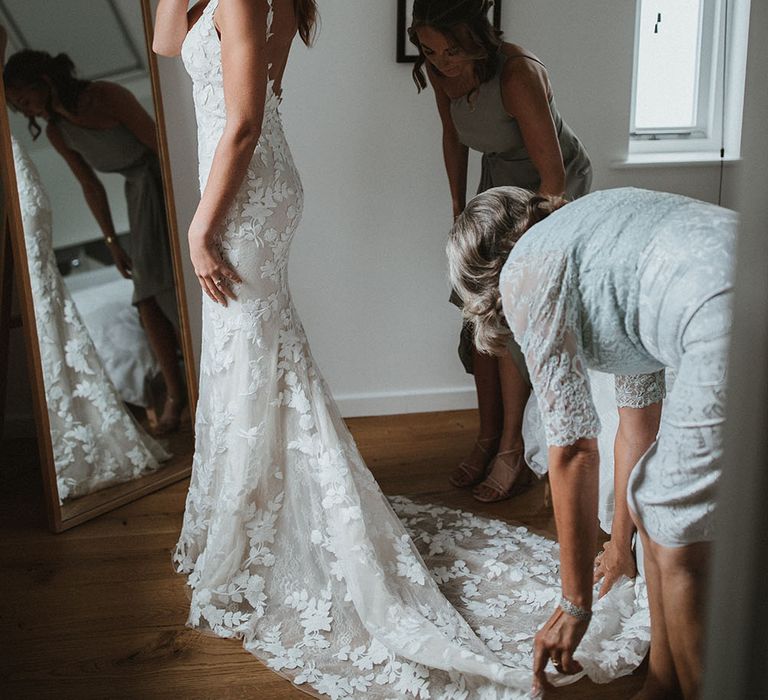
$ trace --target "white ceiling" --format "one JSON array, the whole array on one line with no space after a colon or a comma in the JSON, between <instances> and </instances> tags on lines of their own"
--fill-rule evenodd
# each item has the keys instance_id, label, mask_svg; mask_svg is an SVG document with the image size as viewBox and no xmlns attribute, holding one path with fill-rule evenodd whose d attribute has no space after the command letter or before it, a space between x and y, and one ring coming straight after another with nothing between
<instances>
[{"instance_id":1,"label":"white ceiling","mask_svg":"<svg viewBox=\"0 0 768 700\"><path fill-rule=\"evenodd\" d=\"M147 63L141 5L137 0L0 0L0 20L7 28L9 36L8 56L22 48L45 50L54 55L61 52L69 54L76 66L78 77L85 79L109 79L118 82L122 79L136 77L137 73L146 72Z\"/></svg>"}]
</instances>

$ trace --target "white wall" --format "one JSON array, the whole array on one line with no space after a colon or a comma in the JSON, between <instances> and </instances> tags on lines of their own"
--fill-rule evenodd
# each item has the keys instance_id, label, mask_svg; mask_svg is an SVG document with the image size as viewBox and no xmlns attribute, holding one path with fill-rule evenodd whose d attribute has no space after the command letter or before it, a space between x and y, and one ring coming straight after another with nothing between
<instances>
[{"instance_id":1,"label":"white wall","mask_svg":"<svg viewBox=\"0 0 768 700\"><path fill-rule=\"evenodd\" d=\"M296 304L306 327L316 357L346 416L474 406L471 378L464 374L455 353L459 314L449 303L443 247L450 224L450 199L440 151L440 127L431 93L417 95L410 77L410 66L395 63L395 0L319 0L324 25L314 49L296 46L285 79L284 122L304 183L306 202L304 219L294 243L290 272ZM503 25L508 37L535 52L548 66L561 111L589 150L595 166L595 187L632 185L679 192L707 200L717 199L719 171L715 166L615 169L611 164L625 156L633 49L634 1L608 3L601 0L505 0ZM159 59L182 239L197 203L196 136L189 81L178 59ZM199 355L200 295L194 275L187 263L186 280L196 347ZM469 178L473 192L478 174L476 158Z\"/></svg>"},{"instance_id":2,"label":"white wall","mask_svg":"<svg viewBox=\"0 0 768 700\"><path fill-rule=\"evenodd\" d=\"M372 0L320 0L323 27L314 49L295 48L285 79L284 123L304 184L306 200L305 216L294 243L290 270L292 290L317 359L346 416L474 406L471 378L464 375L455 353L459 315L449 304L444 245L450 222L450 199L440 151L440 129L432 94L417 95L410 77L410 66L395 63L395 3ZM708 200L717 198L717 166L616 169L611 164L625 156L629 116L634 24L634 2L606 3L599 0L532 0L505 3L503 24L508 38L534 51L549 67L560 110L590 151L595 167L595 187L631 185L675 191ZM195 151L187 79L177 62L162 60L162 73L180 224L183 232L196 201ZM187 277L196 341L199 334L199 295L193 275ZM477 161L469 181L472 191L477 181Z\"/></svg>"},{"instance_id":3,"label":"white wall","mask_svg":"<svg viewBox=\"0 0 768 700\"><path fill-rule=\"evenodd\" d=\"M507 0L504 5L503 23L507 40L519 43L533 51L548 66L558 105L564 117L577 133L589 151L595 168L594 189L629 185L676 192L708 201L717 201L719 165L645 167L626 168L616 166L626 157L628 128L630 116L632 70L634 48L635 2L631 0L607 3L599 0L580 0L574 3L563 0Z\"/></svg>"}]
</instances>

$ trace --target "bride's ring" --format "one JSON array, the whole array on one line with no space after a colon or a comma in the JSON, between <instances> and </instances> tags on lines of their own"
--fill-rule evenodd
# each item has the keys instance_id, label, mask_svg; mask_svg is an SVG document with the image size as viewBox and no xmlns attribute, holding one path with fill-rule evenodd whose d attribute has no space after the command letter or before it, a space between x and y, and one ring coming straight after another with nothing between
<instances>
[{"instance_id":1,"label":"bride's ring","mask_svg":"<svg viewBox=\"0 0 768 700\"><path fill-rule=\"evenodd\" d=\"M222 284L223 280L223 278L217 278L215 279L214 280L214 284L218 287Z\"/></svg>"}]
</instances>

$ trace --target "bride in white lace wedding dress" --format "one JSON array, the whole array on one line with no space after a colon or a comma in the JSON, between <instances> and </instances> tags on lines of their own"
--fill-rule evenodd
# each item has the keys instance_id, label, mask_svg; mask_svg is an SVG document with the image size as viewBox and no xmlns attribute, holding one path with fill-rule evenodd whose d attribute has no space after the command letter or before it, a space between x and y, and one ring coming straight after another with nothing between
<instances>
[{"instance_id":1,"label":"bride in white lace wedding dress","mask_svg":"<svg viewBox=\"0 0 768 700\"><path fill-rule=\"evenodd\" d=\"M221 304L204 295L200 394L196 423L196 451L181 535L173 558L178 571L187 574L192 596L188 625L225 637L241 639L246 649L311 694L330 698L513 698L526 696L531 687L532 638L559 598L557 544L520 527L440 507L420 505L399 497L388 502L363 462L315 364L287 285L288 250L302 212L302 187L280 124L280 83L290 41L296 31L296 0L210 0L183 40L182 57L193 81L199 140L200 182L204 201L226 201L217 226L216 248L242 282L230 282L197 272L203 283L225 285L238 297ZM258 142L243 178L227 189L227 146L222 146L231 98L254 87L238 83L237 48L227 48L229 13L249 5L248 17L262 18L264 35L255 38L267 67L263 121ZM593 621L577 656L592 679L604 681L632 671L647 652L649 629L642 584L624 580L596 605Z\"/></svg>"}]
</instances>

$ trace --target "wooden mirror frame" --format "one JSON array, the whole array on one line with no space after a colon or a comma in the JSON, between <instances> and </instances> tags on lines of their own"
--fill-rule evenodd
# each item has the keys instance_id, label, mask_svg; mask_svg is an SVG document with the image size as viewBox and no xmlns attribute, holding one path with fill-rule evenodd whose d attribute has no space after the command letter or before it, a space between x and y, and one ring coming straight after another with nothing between
<instances>
[{"instance_id":1,"label":"wooden mirror frame","mask_svg":"<svg viewBox=\"0 0 768 700\"><path fill-rule=\"evenodd\" d=\"M37 426L38 446L49 527L54 533L64 531L189 476L191 472L191 450L187 464L168 465L151 474L86 495L66 505L70 512L63 518L59 501L48 412L24 235L12 149L4 83L0 73L0 166L3 190L6 194L6 220L13 258L13 268L19 299L35 421ZM148 65L151 83L161 169L179 317L179 343L183 354L190 422L194 426L194 411L197 400L197 382L187 306L166 128L157 61L152 49L153 24L149 0L140 0ZM9 267L0 251L0 262L4 263L0 273L0 291L3 295L2 308L10 307L10 298L5 298L12 286L7 278ZM5 236L0 235L0 242L6 251Z\"/></svg>"}]
</instances>

